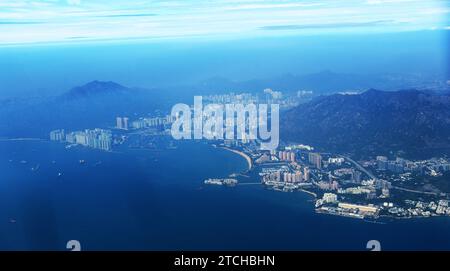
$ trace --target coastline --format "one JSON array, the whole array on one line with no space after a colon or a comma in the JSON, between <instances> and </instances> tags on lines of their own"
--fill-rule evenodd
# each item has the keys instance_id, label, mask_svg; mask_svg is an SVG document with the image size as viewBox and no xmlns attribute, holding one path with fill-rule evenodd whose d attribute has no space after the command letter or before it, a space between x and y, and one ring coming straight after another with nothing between
<instances>
[{"instance_id":1,"label":"coastline","mask_svg":"<svg viewBox=\"0 0 450 271\"><path fill-rule=\"evenodd\" d=\"M251 170L253 167L253 163L251 158L245 153L244 152L233 149L226 147L219 147L221 148L230 151L239 155L246 159L248 165L248 169L247 171Z\"/></svg>"},{"instance_id":2,"label":"coastline","mask_svg":"<svg viewBox=\"0 0 450 271\"><path fill-rule=\"evenodd\" d=\"M303 189L299 189L299 191L306 193L314 197L314 199L317 199L317 194L313 192Z\"/></svg>"}]
</instances>

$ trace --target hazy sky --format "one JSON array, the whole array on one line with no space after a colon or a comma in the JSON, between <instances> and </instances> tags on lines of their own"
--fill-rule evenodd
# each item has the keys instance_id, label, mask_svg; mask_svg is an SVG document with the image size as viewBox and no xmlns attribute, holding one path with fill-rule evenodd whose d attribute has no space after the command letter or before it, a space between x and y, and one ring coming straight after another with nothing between
<instances>
[{"instance_id":1,"label":"hazy sky","mask_svg":"<svg viewBox=\"0 0 450 271\"><path fill-rule=\"evenodd\" d=\"M193 83L217 76L237 80L247 80L257 78L272 78L286 73L303 74L329 70L339 73L417 73L431 76L449 74L448 63L449 19L450 1L398 0L303 1L217 0L204 1L190 0L147 1L137 0L14 0L0 0L0 97L60 94L75 86L94 80L111 80L130 86L149 87Z\"/></svg>"},{"instance_id":2,"label":"hazy sky","mask_svg":"<svg viewBox=\"0 0 450 271\"><path fill-rule=\"evenodd\" d=\"M0 45L11 44L128 39L150 39L192 37L218 38L222 37L292 35L302 34L391 32L400 31L443 29L449 29L449 1L417 0L379 0L321 1L309 0L303 1L281 0L212 0L208 1L192 0L178 0L156 1L129 0L0 0Z\"/></svg>"}]
</instances>

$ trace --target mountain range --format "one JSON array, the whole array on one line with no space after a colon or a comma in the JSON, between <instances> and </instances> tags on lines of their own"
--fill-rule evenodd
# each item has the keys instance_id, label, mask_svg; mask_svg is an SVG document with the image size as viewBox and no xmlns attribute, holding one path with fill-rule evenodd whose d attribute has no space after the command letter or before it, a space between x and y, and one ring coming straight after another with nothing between
<instances>
[{"instance_id":1,"label":"mountain range","mask_svg":"<svg viewBox=\"0 0 450 271\"><path fill-rule=\"evenodd\" d=\"M10 137L19 136L47 137L48 131L53 129L64 128L68 130L113 126L116 116L143 116L161 108L169 108L174 102L159 93L155 94L158 90L151 89L129 88L114 82L92 81L80 86L75 87L60 95L47 98L9 99L0 101L0 136Z\"/></svg>"},{"instance_id":2,"label":"mountain range","mask_svg":"<svg viewBox=\"0 0 450 271\"><path fill-rule=\"evenodd\" d=\"M68 99L85 98L91 96L101 95L108 94L113 94L126 93L132 90L132 89L123 86L117 83L110 81L101 81L95 80L88 83L84 85L75 87L70 90L62 95L64 97Z\"/></svg>"},{"instance_id":3,"label":"mountain range","mask_svg":"<svg viewBox=\"0 0 450 271\"><path fill-rule=\"evenodd\" d=\"M400 89L418 89L431 90L437 92L450 91L450 85L443 76L432 77L416 74L394 74L390 73L378 74L361 74L339 73L326 70L308 74L291 74L289 73L274 77L241 81L236 81L221 77L213 77L189 87L188 89L195 89L200 93L210 94L225 93L231 90L238 92L261 92L263 89L268 88L285 92L295 92L301 90L313 91L315 95L326 95L340 92L355 91L363 91L371 88L375 88L390 91L394 91Z\"/></svg>"},{"instance_id":4,"label":"mountain range","mask_svg":"<svg viewBox=\"0 0 450 271\"><path fill-rule=\"evenodd\" d=\"M443 151L450 148L450 95L413 90L393 91L383 91L371 89L360 94L351 95L345 94L337 94L318 97L309 102L298 106L282 114L280 122L281 126L280 136L285 140L313 145L324 151L333 151L349 153L355 156L386 154L394 154L410 156L432 155L434 151Z\"/></svg>"},{"instance_id":5,"label":"mountain range","mask_svg":"<svg viewBox=\"0 0 450 271\"><path fill-rule=\"evenodd\" d=\"M280 138L285 141L312 145L322 151L333 151L358 156L389 154L397 154L407 156L422 156L446 153L450 154L450 94L416 90L386 91L371 89L360 94L336 94L319 96L290 110L281 112L280 129ZM73 88L59 96L48 99L12 99L0 101L0 136L31 136L46 137L50 130L59 128L78 129L113 126L115 117L120 116L138 117L157 112L164 114L177 102L192 102L192 94L198 90L173 89L169 92L159 89L150 90L135 88L129 88L113 82L92 81L84 85Z\"/></svg>"}]
</instances>

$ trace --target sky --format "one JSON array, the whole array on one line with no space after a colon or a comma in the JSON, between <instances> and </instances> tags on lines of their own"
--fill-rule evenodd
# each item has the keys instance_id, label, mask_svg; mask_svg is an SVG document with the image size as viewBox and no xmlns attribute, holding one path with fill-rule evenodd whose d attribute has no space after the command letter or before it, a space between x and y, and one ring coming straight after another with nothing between
<instances>
[{"instance_id":1,"label":"sky","mask_svg":"<svg viewBox=\"0 0 450 271\"><path fill-rule=\"evenodd\" d=\"M323 1L307 0L303 1L281 0L211 0L207 1L191 0L144 1L138 0L0 0L0 45L32 44L39 43L56 43L144 39L203 38L211 39L220 38L303 35L346 33L375 33L449 29L449 21L450 1L422 0L377 0Z\"/></svg>"},{"instance_id":2,"label":"sky","mask_svg":"<svg viewBox=\"0 0 450 271\"><path fill-rule=\"evenodd\" d=\"M74 87L95 80L114 81L128 86L149 88L200 83L212 77L221 77L237 81L272 78L286 74L307 74L328 70L338 73L376 74L385 73L416 74L434 77L450 75L448 62L450 34L449 21L450 1L418 0L351 0L347 1L237 0L171 0L167 1L119 0L0 0L0 98L59 95Z\"/></svg>"}]
</instances>

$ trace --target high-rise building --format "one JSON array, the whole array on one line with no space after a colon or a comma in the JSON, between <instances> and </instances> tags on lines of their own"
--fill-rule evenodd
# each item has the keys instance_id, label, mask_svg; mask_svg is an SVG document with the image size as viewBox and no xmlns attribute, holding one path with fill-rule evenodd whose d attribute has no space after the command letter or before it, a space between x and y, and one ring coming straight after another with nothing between
<instances>
[{"instance_id":1,"label":"high-rise building","mask_svg":"<svg viewBox=\"0 0 450 271\"><path fill-rule=\"evenodd\" d=\"M300 172L299 170L295 172L295 182L301 182L303 181L303 177L301 171Z\"/></svg>"},{"instance_id":2,"label":"high-rise building","mask_svg":"<svg viewBox=\"0 0 450 271\"><path fill-rule=\"evenodd\" d=\"M305 181L309 181L310 179L310 171L308 167L305 167L304 170L303 174L303 178Z\"/></svg>"},{"instance_id":3,"label":"high-rise building","mask_svg":"<svg viewBox=\"0 0 450 271\"><path fill-rule=\"evenodd\" d=\"M291 162L295 162L296 160L295 152L290 152L290 160Z\"/></svg>"},{"instance_id":4,"label":"high-rise building","mask_svg":"<svg viewBox=\"0 0 450 271\"><path fill-rule=\"evenodd\" d=\"M309 153L308 157L309 159L309 163L313 165L314 165L315 168L320 169L322 168L322 158L320 154L318 153Z\"/></svg>"},{"instance_id":5,"label":"high-rise building","mask_svg":"<svg viewBox=\"0 0 450 271\"><path fill-rule=\"evenodd\" d=\"M277 171L276 174L275 179L276 177L276 181L281 182L281 171Z\"/></svg>"},{"instance_id":6,"label":"high-rise building","mask_svg":"<svg viewBox=\"0 0 450 271\"><path fill-rule=\"evenodd\" d=\"M325 203L336 203L337 201L337 195L333 193L324 193L323 197L322 198Z\"/></svg>"},{"instance_id":7,"label":"high-rise building","mask_svg":"<svg viewBox=\"0 0 450 271\"><path fill-rule=\"evenodd\" d=\"M288 182L288 174L290 173L284 172L283 177L283 182Z\"/></svg>"},{"instance_id":8,"label":"high-rise building","mask_svg":"<svg viewBox=\"0 0 450 271\"><path fill-rule=\"evenodd\" d=\"M117 117L116 120L116 127L117 129L121 129L128 130L128 120L130 120L126 117Z\"/></svg>"},{"instance_id":9,"label":"high-rise building","mask_svg":"<svg viewBox=\"0 0 450 271\"><path fill-rule=\"evenodd\" d=\"M122 119L121 117L117 117L116 120L116 128L119 129L123 129L122 126Z\"/></svg>"},{"instance_id":10,"label":"high-rise building","mask_svg":"<svg viewBox=\"0 0 450 271\"><path fill-rule=\"evenodd\" d=\"M132 122L131 123L131 127L135 129L141 129L146 127L146 123L145 119L141 119L143 118L136 120Z\"/></svg>"},{"instance_id":11,"label":"high-rise building","mask_svg":"<svg viewBox=\"0 0 450 271\"><path fill-rule=\"evenodd\" d=\"M75 143L78 144L83 145L87 145L87 138L85 133L81 131L77 131L79 132L75 132Z\"/></svg>"},{"instance_id":12,"label":"high-rise building","mask_svg":"<svg viewBox=\"0 0 450 271\"><path fill-rule=\"evenodd\" d=\"M352 181L355 183L361 183L361 172L356 170L354 171L352 171Z\"/></svg>"},{"instance_id":13,"label":"high-rise building","mask_svg":"<svg viewBox=\"0 0 450 271\"><path fill-rule=\"evenodd\" d=\"M71 132L72 133L68 133L66 136L65 141L69 143L74 144L76 143L75 133Z\"/></svg>"},{"instance_id":14,"label":"high-rise building","mask_svg":"<svg viewBox=\"0 0 450 271\"><path fill-rule=\"evenodd\" d=\"M376 157L378 169L381 170L386 170L388 165L388 160L386 156L378 156Z\"/></svg>"},{"instance_id":15,"label":"high-rise building","mask_svg":"<svg viewBox=\"0 0 450 271\"><path fill-rule=\"evenodd\" d=\"M54 130L50 132L50 140L55 141L64 141L65 139L65 133L64 129L60 129L58 130Z\"/></svg>"},{"instance_id":16,"label":"high-rise building","mask_svg":"<svg viewBox=\"0 0 450 271\"><path fill-rule=\"evenodd\" d=\"M122 128L126 130L128 130L128 120L130 120L126 117L124 117L123 119L122 117L123 124Z\"/></svg>"},{"instance_id":17,"label":"high-rise building","mask_svg":"<svg viewBox=\"0 0 450 271\"><path fill-rule=\"evenodd\" d=\"M336 181L331 181L330 184L330 190L338 190L339 186L338 182Z\"/></svg>"}]
</instances>

